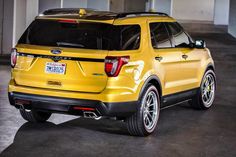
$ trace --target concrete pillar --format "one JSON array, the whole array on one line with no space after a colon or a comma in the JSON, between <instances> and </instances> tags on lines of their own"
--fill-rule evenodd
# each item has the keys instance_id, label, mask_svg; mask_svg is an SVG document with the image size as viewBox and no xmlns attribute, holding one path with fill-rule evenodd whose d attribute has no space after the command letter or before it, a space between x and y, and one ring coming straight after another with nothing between
<instances>
[{"instance_id":1,"label":"concrete pillar","mask_svg":"<svg viewBox=\"0 0 236 157\"><path fill-rule=\"evenodd\" d=\"M29 25L35 18L38 14L39 5L39 1L37 0L27 0L26 3L26 27L30 26Z\"/></svg>"},{"instance_id":2,"label":"concrete pillar","mask_svg":"<svg viewBox=\"0 0 236 157\"><path fill-rule=\"evenodd\" d=\"M63 1L62 6L64 8L87 8L87 0L63 0L62 3Z\"/></svg>"},{"instance_id":3,"label":"concrete pillar","mask_svg":"<svg viewBox=\"0 0 236 157\"><path fill-rule=\"evenodd\" d=\"M156 11L155 6L155 0L150 0L149 4L150 2L150 7L149 11L151 12L155 12Z\"/></svg>"},{"instance_id":4,"label":"concrete pillar","mask_svg":"<svg viewBox=\"0 0 236 157\"><path fill-rule=\"evenodd\" d=\"M17 43L20 37L21 37L25 30L28 26L34 19L38 14L38 0L14 0L14 4L13 29L13 45L14 47Z\"/></svg>"},{"instance_id":5,"label":"concrete pillar","mask_svg":"<svg viewBox=\"0 0 236 157\"><path fill-rule=\"evenodd\" d=\"M232 34L235 38L236 36L236 0L230 0L230 6L229 21L229 25L228 29L230 30L228 30L230 34Z\"/></svg>"},{"instance_id":6,"label":"concrete pillar","mask_svg":"<svg viewBox=\"0 0 236 157\"><path fill-rule=\"evenodd\" d=\"M230 0L215 0L214 15L214 24L217 25L228 25L229 19L229 6Z\"/></svg>"},{"instance_id":7,"label":"concrete pillar","mask_svg":"<svg viewBox=\"0 0 236 157\"><path fill-rule=\"evenodd\" d=\"M26 0L14 0L14 13L13 20L14 18L13 23L13 46L15 46L18 41L20 37L24 31L26 27Z\"/></svg>"},{"instance_id":8,"label":"concrete pillar","mask_svg":"<svg viewBox=\"0 0 236 157\"><path fill-rule=\"evenodd\" d=\"M155 1L154 4L154 10L157 12L161 12L166 13L170 15L171 15L172 7L172 0L153 0Z\"/></svg>"},{"instance_id":9,"label":"concrete pillar","mask_svg":"<svg viewBox=\"0 0 236 157\"><path fill-rule=\"evenodd\" d=\"M3 19L3 30L2 50L2 54L10 54L10 51L13 46L13 22L14 4L14 0L4 0L4 4Z\"/></svg>"},{"instance_id":10,"label":"concrete pillar","mask_svg":"<svg viewBox=\"0 0 236 157\"><path fill-rule=\"evenodd\" d=\"M2 53L2 41L3 33L2 35L3 31L3 17L4 5L3 7L4 1L2 0L0 0L0 56Z\"/></svg>"}]
</instances>

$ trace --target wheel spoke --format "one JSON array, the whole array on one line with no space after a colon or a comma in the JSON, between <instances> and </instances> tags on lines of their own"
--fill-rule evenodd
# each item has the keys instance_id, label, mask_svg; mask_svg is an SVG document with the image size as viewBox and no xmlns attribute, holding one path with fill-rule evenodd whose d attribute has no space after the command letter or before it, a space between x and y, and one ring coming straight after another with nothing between
<instances>
[{"instance_id":1,"label":"wheel spoke","mask_svg":"<svg viewBox=\"0 0 236 157\"><path fill-rule=\"evenodd\" d=\"M155 105L154 103L153 103L148 106L151 107Z\"/></svg>"},{"instance_id":2,"label":"wheel spoke","mask_svg":"<svg viewBox=\"0 0 236 157\"><path fill-rule=\"evenodd\" d=\"M207 101L209 101L210 95L208 91L206 94L207 97Z\"/></svg>"},{"instance_id":3,"label":"wheel spoke","mask_svg":"<svg viewBox=\"0 0 236 157\"><path fill-rule=\"evenodd\" d=\"M206 78L205 86L207 87L209 84L209 80L207 79Z\"/></svg>"},{"instance_id":4,"label":"wheel spoke","mask_svg":"<svg viewBox=\"0 0 236 157\"><path fill-rule=\"evenodd\" d=\"M151 125L149 124L151 123L149 118L148 117L147 115L146 119L148 123L147 125Z\"/></svg>"},{"instance_id":5,"label":"wheel spoke","mask_svg":"<svg viewBox=\"0 0 236 157\"><path fill-rule=\"evenodd\" d=\"M149 94L147 98L147 106L149 106L151 102L152 96Z\"/></svg>"},{"instance_id":6,"label":"wheel spoke","mask_svg":"<svg viewBox=\"0 0 236 157\"><path fill-rule=\"evenodd\" d=\"M150 112L148 112L147 115L148 116L152 119L152 114L151 116Z\"/></svg>"},{"instance_id":7,"label":"wheel spoke","mask_svg":"<svg viewBox=\"0 0 236 157\"><path fill-rule=\"evenodd\" d=\"M214 97L215 87L215 80L213 75L211 74L207 74L205 77L204 81L201 88L202 92L202 100L204 104L204 105L209 106L210 106Z\"/></svg>"},{"instance_id":8,"label":"wheel spoke","mask_svg":"<svg viewBox=\"0 0 236 157\"><path fill-rule=\"evenodd\" d=\"M145 104L143 110L144 110L143 113L143 121L145 125L145 128L149 130L152 129L156 122L158 116L157 115L158 105L158 101L157 96L155 91L150 91L146 96L144 104Z\"/></svg>"}]
</instances>

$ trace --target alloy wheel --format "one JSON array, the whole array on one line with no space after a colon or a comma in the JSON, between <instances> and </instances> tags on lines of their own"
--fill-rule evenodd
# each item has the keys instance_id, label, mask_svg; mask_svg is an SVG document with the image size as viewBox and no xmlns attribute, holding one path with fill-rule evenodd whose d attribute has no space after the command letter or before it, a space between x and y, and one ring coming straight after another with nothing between
<instances>
[{"instance_id":1,"label":"alloy wheel","mask_svg":"<svg viewBox=\"0 0 236 157\"><path fill-rule=\"evenodd\" d=\"M147 93L143 103L144 103L143 114L143 119L144 125L147 131L148 130L152 130L155 126L157 122L159 116L158 113L159 115L158 99L156 93L153 91L149 91L151 92Z\"/></svg>"},{"instance_id":2,"label":"alloy wheel","mask_svg":"<svg viewBox=\"0 0 236 157\"><path fill-rule=\"evenodd\" d=\"M213 75L209 73L209 74L206 75L201 87L201 90L202 100L205 106L205 107L209 107L211 106L215 96L215 80Z\"/></svg>"}]
</instances>

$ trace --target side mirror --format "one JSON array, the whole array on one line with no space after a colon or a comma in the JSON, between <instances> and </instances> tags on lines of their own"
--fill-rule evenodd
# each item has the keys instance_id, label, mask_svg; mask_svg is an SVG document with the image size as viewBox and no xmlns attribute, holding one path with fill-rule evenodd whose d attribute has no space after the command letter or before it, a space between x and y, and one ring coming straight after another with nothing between
<instances>
[{"instance_id":1,"label":"side mirror","mask_svg":"<svg viewBox=\"0 0 236 157\"><path fill-rule=\"evenodd\" d=\"M203 40L196 40L195 43L195 48L202 49L206 48L206 42Z\"/></svg>"}]
</instances>

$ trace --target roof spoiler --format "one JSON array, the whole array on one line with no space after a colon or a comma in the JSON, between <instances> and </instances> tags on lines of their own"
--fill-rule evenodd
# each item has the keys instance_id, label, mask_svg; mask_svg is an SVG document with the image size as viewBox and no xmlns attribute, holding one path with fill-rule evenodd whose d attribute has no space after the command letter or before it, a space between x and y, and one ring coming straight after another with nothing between
<instances>
[{"instance_id":1,"label":"roof spoiler","mask_svg":"<svg viewBox=\"0 0 236 157\"><path fill-rule=\"evenodd\" d=\"M41 15L51 15L66 14L78 14L76 15L87 14L85 13L96 11L95 9L85 8L57 8L55 9L49 9L43 12Z\"/></svg>"},{"instance_id":2,"label":"roof spoiler","mask_svg":"<svg viewBox=\"0 0 236 157\"><path fill-rule=\"evenodd\" d=\"M120 13L116 15L118 16L115 18L118 18L131 17L136 16L145 16L149 15L154 16L170 16L168 14L160 12L128 12L126 13Z\"/></svg>"}]
</instances>

